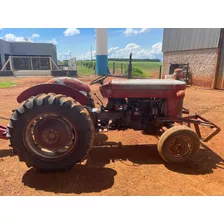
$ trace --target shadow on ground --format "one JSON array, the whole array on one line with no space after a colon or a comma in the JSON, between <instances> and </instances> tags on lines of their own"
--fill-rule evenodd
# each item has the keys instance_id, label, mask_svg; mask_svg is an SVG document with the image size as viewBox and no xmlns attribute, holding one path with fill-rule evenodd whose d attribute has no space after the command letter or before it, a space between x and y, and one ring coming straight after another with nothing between
<instances>
[{"instance_id":1,"label":"shadow on ground","mask_svg":"<svg viewBox=\"0 0 224 224\"><path fill-rule=\"evenodd\" d=\"M200 150L193 159L192 161L187 164L183 165L177 165L165 164L166 167L171 170L177 172L185 174L200 175L200 174L204 175L206 174L213 173L213 170L218 168L223 169L224 169L224 159L217 154L211 149L203 143L201 141L201 146Z\"/></svg>"},{"instance_id":2,"label":"shadow on ground","mask_svg":"<svg viewBox=\"0 0 224 224\"><path fill-rule=\"evenodd\" d=\"M95 143L95 147L91 150L87 159L87 164L93 167L102 167L106 164L118 160L122 162L129 161L133 163L133 165L152 164L164 164L166 168L172 171L185 174L198 175L202 175L212 173L214 169L219 168L224 169L224 159L214 152L208 147L205 144L201 143L201 147L199 151L193 160L186 164L178 165L173 165L165 163L161 158L157 150L157 145L154 144L150 145L123 145L123 147L121 143L112 142L108 142L107 136L101 133L96 139Z\"/></svg>"},{"instance_id":3,"label":"shadow on ground","mask_svg":"<svg viewBox=\"0 0 224 224\"><path fill-rule=\"evenodd\" d=\"M0 149L0 158L6 157L13 156L13 154L12 149Z\"/></svg>"},{"instance_id":4,"label":"shadow on ground","mask_svg":"<svg viewBox=\"0 0 224 224\"><path fill-rule=\"evenodd\" d=\"M67 172L47 173L40 173L34 169L28 170L23 177L23 183L27 186L40 190L58 193L78 193L76 194L84 193L99 192L111 188L114 183L114 177L117 173L114 169L103 167L107 164L117 161L119 161L128 166L136 166L137 170L139 165L148 164L163 164L168 169L174 172L193 175L202 175L212 173L214 169L219 168L224 169L224 160L205 145L203 143L201 149L193 160L187 164L177 165L166 164L160 157L157 151L157 146L153 144L151 145L127 145L125 146L118 142L108 142L107 136L102 134L97 136L95 143L95 145L88 155L85 165L77 165L71 170Z\"/></svg>"},{"instance_id":5,"label":"shadow on ground","mask_svg":"<svg viewBox=\"0 0 224 224\"><path fill-rule=\"evenodd\" d=\"M25 173L23 177L22 181L26 186L40 190L57 193L74 193L79 194L83 193L100 192L104 190L108 189L112 187L114 183L114 177L117 173L113 169L107 168L100 168L90 167L86 165L77 165L69 171L65 172L41 173L32 168Z\"/></svg>"}]
</instances>

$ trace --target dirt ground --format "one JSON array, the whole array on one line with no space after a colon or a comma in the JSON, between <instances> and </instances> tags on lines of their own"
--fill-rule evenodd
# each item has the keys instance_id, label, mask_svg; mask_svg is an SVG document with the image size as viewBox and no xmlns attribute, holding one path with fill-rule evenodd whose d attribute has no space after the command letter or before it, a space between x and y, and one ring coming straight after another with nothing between
<instances>
[{"instance_id":1,"label":"dirt ground","mask_svg":"<svg viewBox=\"0 0 224 224\"><path fill-rule=\"evenodd\" d=\"M67 172L51 173L39 173L34 169L27 168L25 164L20 162L17 156L12 156L11 149L8 145L8 141L4 140L0 140L0 195L224 195L224 138L224 91L212 90L193 87L187 88L184 106L201 115L219 125L222 129L220 133L207 143L202 144L199 152L192 162L186 165L178 166L165 164L159 156L156 146L157 141L156 137L144 135L139 131L113 131L101 134L97 136L97 144L91 151L87 159L81 164L76 166L71 170ZM4 117L10 118L12 109L18 106L16 99L17 95L25 89L35 84L44 82L50 78L4 78L19 83L16 87L5 89L0 89L0 123L5 125L9 122ZM97 85L92 85L92 91L99 94ZM85 82L89 83L92 78L82 78Z\"/></svg>"}]
</instances>

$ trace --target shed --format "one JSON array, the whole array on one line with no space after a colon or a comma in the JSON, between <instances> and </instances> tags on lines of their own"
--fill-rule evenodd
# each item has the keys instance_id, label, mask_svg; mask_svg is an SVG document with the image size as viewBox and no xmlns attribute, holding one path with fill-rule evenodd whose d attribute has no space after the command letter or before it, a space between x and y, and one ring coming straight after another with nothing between
<instances>
[{"instance_id":1,"label":"shed","mask_svg":"<svg viewBox=\"0 0 224 224\"><path fill-rule=\"evenodd\" d=\"M193 86L194 85L220 89L224 89L224 49L223 36L224 32L223 28L165 28L163 36L163 45L162 49L163 53L163 76L169 74L171 64L189 64L189 72L191 76Z\"/></svg>"}]
</instances>

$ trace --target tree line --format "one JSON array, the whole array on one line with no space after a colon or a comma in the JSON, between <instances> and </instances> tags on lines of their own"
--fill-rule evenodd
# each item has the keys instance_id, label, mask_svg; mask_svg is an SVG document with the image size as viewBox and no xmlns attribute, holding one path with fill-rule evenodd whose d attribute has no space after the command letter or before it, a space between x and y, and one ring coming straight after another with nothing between
<instances>
[{"instance_id":1,"label":"tree line","mask_svg":"<svg viewBox=\"0 0 224 224\"><path fill-rule=\"evenodd\" d=\"M161 60L159 59L142 59L132 58L132 61L135 62L161 62ZM129 58L108 58L108 61L129 61Z\"/></svg>"},{"instance_id":2,"label":"tree line","mask_svg":"<svg viewBox=\"0 0 224 224\"><path fill-rule=\"evenodd\" d=\"M161 62L161 60L159 59L136 59L132 58L132 61L135 62ZM127 58L108 58L108 61L120 61L118 62L122 61L127 62L130 60ZM84 60L76 60L79 61L92 61L88 59ZM95 59L93 59L92 62L95 62Z\"/></svg>"},{"instance_id":3,"label":"tree line","mask_svg":"<svg viewBox=\"0 0 224 224\"><path fill-rule=\"evenodd\" d=\"M132 58L132 61L135 62L161 62L161 60L159 59L138 59ZM118 62L122 61L127 62L130 60L127 58L108 58L108 61L120 61ZM61 64L66 65L68 64L67 61L68 60L62 61L58 60L58 64L60 65ZM88 59L86 60L76 60L79 61L91 61ZM95 62L95 59L91 60L94 62Z\"/></svg>"}]
</instances>

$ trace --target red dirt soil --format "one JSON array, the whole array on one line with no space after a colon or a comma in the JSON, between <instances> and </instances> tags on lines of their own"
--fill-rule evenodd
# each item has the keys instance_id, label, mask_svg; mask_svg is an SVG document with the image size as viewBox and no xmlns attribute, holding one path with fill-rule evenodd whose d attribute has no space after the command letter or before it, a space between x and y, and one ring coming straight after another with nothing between
<instances>
[{"instance_id":1,"label":"red dirt soil","mask_svg":"<svg viewBox=\"0 0 224 224\"><path fill-rule=\"evenodd\" d=\"M115 131L99 134L96 138L96 144L90 152L88 158L81 164L76 166L71 170L67 172L47 173L39 173L34 169L28 169L24 163L19 162L18 157L11 154L11 149L7 140L0 140L0 195L224 195L224 151L223 147L224 143L224 92L222 91L191 87L186 89L186 94L184 106L201 115L219 125L222 129L220 133L207 143L201 145L201 149L195 158L188 164L179 166L166 164L159 156L156 146L158 139L153 136L144 135L139 131ZM18 106L16 98L20 92L33 85L47 81L49 78L38 77L34 78L4 78L19 84L15 87L4 89L0 89L0 103L1 109L0 116L10 118L12 109ZM92 91L101 96L98 90L98 85L91 86ZM95 77L89 77L81 79L88 83ZM6 125L8 121L0 117L0 123Z\"/></svg>"}]
</instances>

